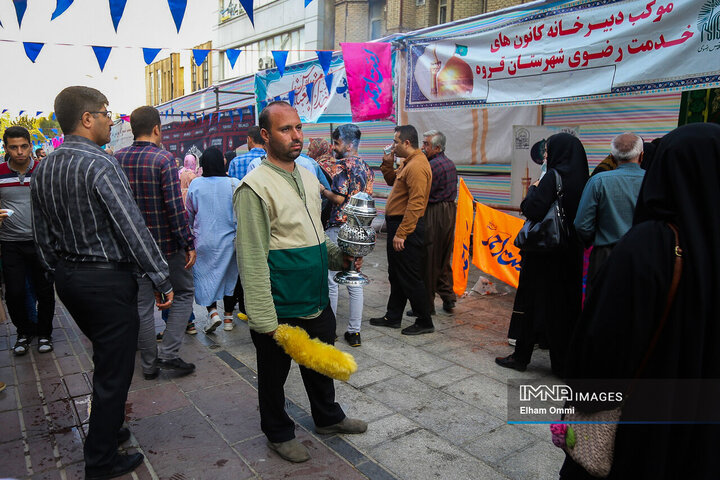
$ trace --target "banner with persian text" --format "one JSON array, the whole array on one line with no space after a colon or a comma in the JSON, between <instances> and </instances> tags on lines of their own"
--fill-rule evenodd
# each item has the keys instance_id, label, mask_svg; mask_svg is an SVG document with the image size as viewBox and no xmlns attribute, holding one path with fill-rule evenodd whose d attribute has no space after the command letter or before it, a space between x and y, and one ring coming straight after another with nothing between
<instances>
[{"instance_id":1,"label":"banner with persian text","mask_svg":"<svg viewBox=\"0 0 720 480\"><path fill-rule=\"evenodd\" d=\"M710 87L720 85L720 5L717 0L670 1L664 0L582 0L550 3L504 15L483 17L466 30L456 29L444 37L441 28L436 35L408 40L408 76L406 108L433 108L459 106L534 104L610 95Z\"/></svg>"},{"instance_id":2,"label":"banner with persian text","mask_svg":"<svg viewBox=\"0 0 720 480\"><path fill-rule=\"evenodd\" d=\"M388 43L340 43L345 63L351 103L351 108L353 121L383 120L391 119L394 111L392 68L392 46Z\"/></svg>"}]
</instances>

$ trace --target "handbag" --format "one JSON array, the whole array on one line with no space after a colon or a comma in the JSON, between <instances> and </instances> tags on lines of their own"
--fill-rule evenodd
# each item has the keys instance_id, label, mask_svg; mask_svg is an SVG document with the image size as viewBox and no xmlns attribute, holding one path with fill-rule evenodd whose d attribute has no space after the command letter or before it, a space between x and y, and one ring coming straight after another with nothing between
<instances>
[{"instance_id":1,"label":"handbag","mask_svg":"<svg viewBox=\"0 0 720 480\"><path fill-rule=\"evenodd\" d=\"M556 170L552 169L556 179L556 198L550 207L542 220L538 222L527 219L523 226L514 239L514 245L519 249L523 251L536 252L547 251L562 248L566 246L568 242L569 235L562 203L563 198L562 183L561 177Z\"/></svg>"},{"instance_id":2,"label":"handbag","mask_svg":"<svg viewBox=\"0 0 720 480\"><path fill-rule=\"evenodd\" d=\"M555 424L551 425L551 431L553 435L553 443L564 449L571 458L591 475L598 478L604 478L608 476L611 470L613 463L615 438L619 421L622 413L622 405L614 409L590 413L577 412L572 414L563 415L563 420L570 422L610 422L608 423L589 423ZM642 373L658 341L665 324L677 290L682 270L682 251L679 245L679 238L677 226L667 223L675 235L675 258L672 281L661 320L657 328L646 353L634 378L638 379ZM626 397L632 392L632 384ZM560 438L564 433L564 439Z\"/></svg>"}]
</instances>

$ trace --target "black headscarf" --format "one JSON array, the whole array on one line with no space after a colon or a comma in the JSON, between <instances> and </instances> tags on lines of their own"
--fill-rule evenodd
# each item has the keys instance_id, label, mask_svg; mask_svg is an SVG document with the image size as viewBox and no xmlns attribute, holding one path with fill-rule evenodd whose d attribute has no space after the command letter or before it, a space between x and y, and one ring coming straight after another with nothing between
<instances>
[{"instance_id":1,"label":"black headscarf","mask_svg":"<svg viewBox=\"0 0 720 480\"><path fill-rule=\"evenodd\" d=\"M641 163L641 169L648 170L653 161L661 138L657 138L649 142L644 142L643 147L643 157Z\"/></svg>"},{"instance_id":2,"label":"black headscarf","mask_svg":"<svg viewBox=\"0 0 720 480\"><path fill-rule=\"evenodd\" d=\"M224 161L223 153L218 149L214 147L210 147L204 151L200 159L200 164L203 170L202 177L227 176Z\"/></svg>"},{"instance_id":3,"label":"black headscarf","mask_svg":"<svg viewBox=\"0 0 720 480\"><path fill-rule=\"evenodd\" d=\"M555 198L556 185L554 176L549 170L554 169L560 174L564 196L564 208L569 225L573 223L583 189L589 177L589 170L586 153L579 139L567 133L559 133L549 137L546 144L548 172L541 180L537 188L531 187L526 198L521 205L522 212L527 217L538 222L543 218Z\"/></svg>"}]
</instances>

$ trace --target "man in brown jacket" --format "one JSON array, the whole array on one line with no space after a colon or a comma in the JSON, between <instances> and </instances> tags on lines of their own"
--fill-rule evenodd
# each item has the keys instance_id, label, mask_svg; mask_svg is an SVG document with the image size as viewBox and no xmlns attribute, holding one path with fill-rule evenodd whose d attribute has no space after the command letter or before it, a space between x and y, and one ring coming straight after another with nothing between
<instances>
[{"instance_id":1,"label":"man in brown jacket","mask_svg":"<svg viewBox=\"0 0 720 480\"><path fill-rule=\"evenodd\" d=\"M395 127L394 150L383 157L381 170L388 185L392 186L392 190L387 200L386 208L388 273L391 289L384 317L370 319L370 325L400 328L404 310L408 299L417 318L414 324L402 330L401 334L414 335L434 332L429 303L423 279L424 259L424 215L428 200L432 179L431 167L426 157L419 148L418 134L416 128L410 125ZM394 155L405 158L403 165L396 170L393 165Z\"/></svg>"}]
</instances>

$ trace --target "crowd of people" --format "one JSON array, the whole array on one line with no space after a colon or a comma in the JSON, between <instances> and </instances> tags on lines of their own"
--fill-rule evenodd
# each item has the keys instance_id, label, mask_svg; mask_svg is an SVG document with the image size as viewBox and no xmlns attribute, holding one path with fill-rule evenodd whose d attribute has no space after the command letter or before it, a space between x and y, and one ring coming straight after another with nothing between
<instances>
[{"instance_id":1,"label":"crowd of people","mask_svg":"<svg viewBox=\"0 0 720 480\"><path fill-rule=\"evenodd\" d=\"M193 303L207 308L204 333L233 329L235 307L248 326L257 354L260 425L270 448L291 463L309 460L308 448L295 439L295 426L285 409L284 387L292 360L272 338L279 324L298 326L325 343L335 344L339 289L334 277L339 270L362 267L362 260L343 254L337 244L338 232L347 219L343 209L354 194L373 193L374 173L358 152L362 134L357 124L338 125L328 139L310 138L308 156L302 155L304 138L299 113L287 102L273 101L259 114L259 125L248 129L247 152L237 156L210 147L199 156L187 154L182 165L162 147L161 114L153 107L138 107L129 118L135 142L112 155L101 148L109 142L112 123L106 96L91 87L67 87L55 99L55 112L66 139L47 159L39 149L34 159L28 131L20 126L6 128L3 138L8 160L0 165L0 239L8 313L18 332L13 354L26 355L35 336L39 353L51 352L55 292L92 345L94 369L90 424L84 449L86 478L110 478L130 472L142 462L142 453L120 454L117 447L131 436L123 424L125 404L138 349L144 378L153 381L164 371L186 376L196 369L180 357L184 334L196 334ZM579 139L567 133L554 134L533 150L546 171L529 189L520 209L527 219L540 222L560 195L568 237L562 247L548 251L522 251L522 267L509 332L515 352L495 360L502 367L525 371L537 343L549 347L552 372L560 378L631 378L656 328L672 277L673 255L682 255L685 266L667 327L645 373L654 378L714 378L718 376L712 299L718 288L720 226L714 206L719 198L720 126L704 124L681 127L652 144L629 132L614 137L608 158L590 176L586 153ZM420 135L413 125L396 126L392 147L385 151L380 169L391 190L386 207L389 294L385 316L368 319L375 326L400 329L404 313L415 320L400 331L405 335L433 334L436 294L446 312L452 312L456 302L450 265L456 208L457 170L445 153L446 135L435 129ZM620 426L612 478L633 478L652 468L655 478L677 478L689 459L700 476L711 460L716 426ZM368 423L348 417L335 399L334 380L302 365L300 369L317 433L365 433ZM344 340L352 347L362 346L363 287L348 286L349 312ZM561 478L586 478L587 473L568 456ZM37 306L37 322L30 321L27 297L30 284ZM583 252L591 247L585 292L583 288ZM155 308L163 310L164 331L155 332ZM679 229L679 248L675 247L674 228Z\"/></svg>"}]
</instances>

